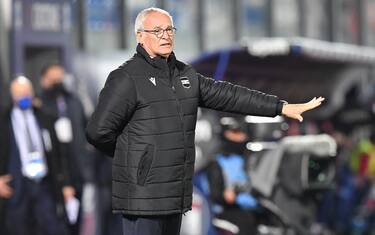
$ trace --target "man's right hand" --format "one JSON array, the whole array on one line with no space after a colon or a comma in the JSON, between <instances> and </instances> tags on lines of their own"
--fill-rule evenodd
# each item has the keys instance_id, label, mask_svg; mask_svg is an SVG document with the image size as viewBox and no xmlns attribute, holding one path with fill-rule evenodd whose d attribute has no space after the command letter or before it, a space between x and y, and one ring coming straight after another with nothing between
<instances>
[{"instance_id":1,"label":"man's right hand","mask_svg":"<svg viewBox=\"0 0 375 235\"><path fill-rule=\"evenodd\" d=\"M13 193L13 189L7 184L11 181L12 178L11 175L4 175L0 176L0 198L5 198L7 199L11 197Z\"/></svg>"}]
</instances>

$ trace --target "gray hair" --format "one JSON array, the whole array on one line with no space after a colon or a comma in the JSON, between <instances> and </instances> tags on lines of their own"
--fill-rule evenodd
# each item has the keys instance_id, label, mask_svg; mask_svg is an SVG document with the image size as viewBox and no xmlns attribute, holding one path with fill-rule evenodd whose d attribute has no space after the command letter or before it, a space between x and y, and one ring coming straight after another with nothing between
<instances>
[{"instance_id":1,"label":"gray hair","mask_svg":"<svg viewBox=\"0 0 375 235\"><path fill-rule=\"evenodd\" d=\"M135 34L141 30L144 29L143 26L144 21L147 15L151 13L156 12L167 15L170 19L173 27L173 19L169 12L166 11L160 8L150 7L152 8L148 8L144 9L140 12L138 14L136 18L134 28Z\"/></svg>"},{"instance_id":2,"label":"gray hair","mask_svg":"<svg viewBox=\"0 0 375 235\"><path fill-rule=\"evenodd\" d=\"M32 86L32 82L26 77L22 75L19 75L15 77L11 83L14 83L27 84L31 86Z\"/></svg>"}]
</instances>

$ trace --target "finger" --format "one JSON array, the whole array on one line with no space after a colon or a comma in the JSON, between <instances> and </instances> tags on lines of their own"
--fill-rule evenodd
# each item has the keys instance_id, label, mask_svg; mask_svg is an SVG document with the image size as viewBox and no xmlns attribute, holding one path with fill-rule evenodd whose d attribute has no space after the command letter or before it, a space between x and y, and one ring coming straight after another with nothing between
<instances>
[{"instance_id":1,"label":"finger","mask_svg":"<svg viewBox=\"0 0 375 235\"><path fill-rule=\"evenodd\" d=\"M313 109L317 107L321 104L321 102L317 102L311 103L309 101L309 103L302 106L302 108L301 113L302 113L309 110Z\"/></svg>"},{"instance_id":2,"label":"finger","mask_svg":"<svg viewBox=\"0 0 375 235\"><path fill-rule=\"evenodd\" d=\"M304 111L306 111L317 107L321 105L321 103L326 99L322 97L317 98L319 99L315 99L315 98L312 100L307 104L306 105Z\"/></svg>"},{"instance_id":3,"label":"finger","mask_svg":"<svg viewBox=\"0 0 375 235\"><path fill-rule=\"evenodd\" d=\"M305 103L305 105L309 106L314 105L317 100L317 99L315 96L314 98L310 100L310 101Z\"/></svg>"},{"instance_id":4,"label":"finger","mask_svg":"<svg viewBox=\"0 0 375 235\"><path fill-rule=\"evenodd\" d=\"M310 110L311 109L315 108L321 105L321 102L316 102L311 106Z\"/></svg>"},{"instance_id":5,"label":"finger","mask_svg":"<svg viewBox=\"0 0 375 235\"><path fill-rule=\"evenodd\" d=\"M311 104L315 104L323 102L325 99L326 98L320 97L316 99L309 103Z\"/></svg>"},{"instance_id":6,"label":"finger","mask_svg":"<svg viewBox=\"0 0 375 235\"><path fill-rule=\"evenodd\" d=\"M295 114L290 116L289 117L297 120L301 122L303 121L303 117L299 114Z\"/></svg>"},{"instance_id":7,"label":"finger","mask_svg":"<svg viewBox=\"0 0 375 235\"><path fill-rule=\"evenodd\" d=\"M325 100L325 98L321 96L317 98L315 97L311 100L307 103L320 102L321 102Z\"/></svg>"},{"instance_id":8,"label":"finger","mask_svg":"<svg viewBox=\"0 0 375 235\"><path fill-rule=\"evenodd\" d=\"M297 115L297 119L301 122L303 121L303 117L301 115Z\"/></svg>"},{"instance_id":9,"label":"finger","mask_svg":"<svg viewBox=\"0 0 375 235\"><path fill-rule=\"evenodd\" d=\"M316 97L315 97L308 102L306 103L313 103L316 99Z\"/></svg>"}]
</instances>

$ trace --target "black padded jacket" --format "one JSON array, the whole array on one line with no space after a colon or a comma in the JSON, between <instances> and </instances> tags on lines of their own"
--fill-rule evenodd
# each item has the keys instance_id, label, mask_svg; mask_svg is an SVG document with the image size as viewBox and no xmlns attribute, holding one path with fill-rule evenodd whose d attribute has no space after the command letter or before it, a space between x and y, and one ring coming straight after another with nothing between
<instances>
[{"instance_id":1,"label":"black padded jacket","mask_svg":"<svg viewBox=\"0 0 375 235\"><path fill-rule=\"evenodd\" d=\"M192 178L194 170L195 152L194 142L195 128L198 106L218 110L252 115L273 116L279 115L283 103L275 96L269 95L243 87L205 77L198 73L190 66L178 61L172 53L167 60L157 57L152 59L142 47L138 45L136 54L128 61L110 73L100 94L98 103L86 130L87 138L95 147L113 157L112 170L112 206L114 212L130 215L161 215L183 213L191 209L192 201Z\"/></svg>"}]
</instances>

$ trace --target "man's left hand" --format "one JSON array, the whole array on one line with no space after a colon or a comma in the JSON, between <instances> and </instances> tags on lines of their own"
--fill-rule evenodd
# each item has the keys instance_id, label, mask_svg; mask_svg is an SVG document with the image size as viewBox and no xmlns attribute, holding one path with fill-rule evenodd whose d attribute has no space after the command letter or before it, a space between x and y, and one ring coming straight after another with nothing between
<instances>
[{"instance_id":1,"label":"man's left hand","mask_svg":"<svg viewBox=\"0 0 375 235\"><path fill-rule=\"evenodd\" d=\"M301 123L303 120L302 113L309 110L313 109L321 105L321 103L326 99L322 97L316 98L315 96L312 100L306 103L298 104L285 104L282 109L282 114L285 116L290 118L299 120Z\"/></svg>"}]
</instances>

